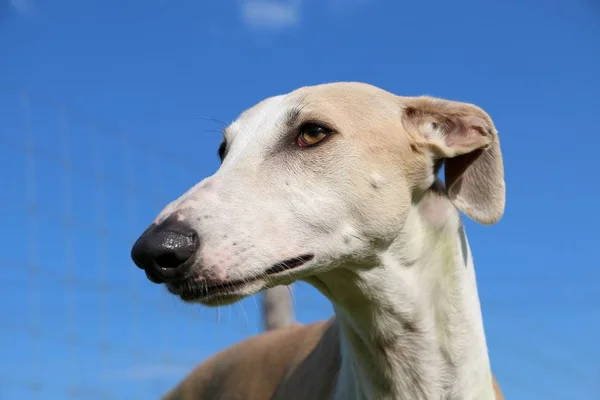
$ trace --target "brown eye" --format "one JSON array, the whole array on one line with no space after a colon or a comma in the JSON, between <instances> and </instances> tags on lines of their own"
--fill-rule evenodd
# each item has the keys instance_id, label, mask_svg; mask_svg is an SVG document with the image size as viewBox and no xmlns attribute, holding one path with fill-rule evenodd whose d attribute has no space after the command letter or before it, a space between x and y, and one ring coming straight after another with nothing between
<instances>
[{"instance_id":1,"label":"brown eye","mask_svg":"<svg viewBox=\"0 0 600 400\"><path fill-rule=\"evenodd\" d=\"M327 137L331 132L330 130L320 125L314 123L310 123L302 126L300 130L300 133L297 138L296 144L301 147L308 147L314 145L318 143Z\"/></svg>"}]
</instances>

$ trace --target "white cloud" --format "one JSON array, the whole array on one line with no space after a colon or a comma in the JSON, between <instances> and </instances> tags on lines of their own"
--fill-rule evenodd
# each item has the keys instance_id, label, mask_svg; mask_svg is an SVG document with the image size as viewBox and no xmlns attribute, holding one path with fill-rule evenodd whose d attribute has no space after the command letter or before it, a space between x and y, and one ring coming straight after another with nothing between
<instances>
[{"instance_id":1,"label":"white cloud","mask_svg":"<svg viewBox=\"0 0 600 400\"><path fill-rule=\"evenodd\" d=\"M242 20L247 27L256 30L268 30L272 31L295 27L301 23L302 15L302 7L306 0L238 0L240 5L239 9ZM333 13L342 13L348 10L374 2L376 0L315 0L315 3Z\"/></svg>"},{"instance_id":2,"label":"white cloud","mask_svg":"<svg viewBox=\"0 0 600 400\"><path fill-rule=\"evenodd\" d=\"M274 30L288 28L298 25L301 17L300 12L301 0L243 0L241 4L241 16L244 23L249 27L255 29L259 29Z\"/></svg>"},{"instance_id":3,"label":"white cloud","mask_svg":"<svg viewBox=\"0 0 600 400\"><path fill-rule=\"evenodd\" d=\"M24 15L30 16L34 14L35 8L33 0L10 0L13 8L20 13Z\"/></svg>"},{"instance_id":4,"label":"white cloud","mask_svg":"<svg viewBox=\"0 0 600 400\"><path fill-rule=\"evenodd\" d=\"M183 376L191 370L191 367L186 367L167 364L150 364L148 365L140 365L134 366L121 370L113 371L104 375L103 378L108 381L123 380L148 380L168 377Z\"/></svg>"}]
</instances>

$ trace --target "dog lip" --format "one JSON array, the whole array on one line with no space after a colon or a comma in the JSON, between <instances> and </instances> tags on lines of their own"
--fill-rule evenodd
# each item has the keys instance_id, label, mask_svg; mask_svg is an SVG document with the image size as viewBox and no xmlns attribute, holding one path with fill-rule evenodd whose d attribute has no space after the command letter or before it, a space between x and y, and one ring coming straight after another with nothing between
<instances>
[{"instance_id":1,"label":"dog lip","mask_svg":"<svg viewBox=\"0 0 600 400\"><path fill-rule=\"evenodd\" d=\"M252 278L242 279L225 282L209 282L211 281L196 282L193 277L173 282L165 283L169 292L180 297L184 300L204 299L221 296L234 295L236 290L254 282L260 279L263 276L257 276ZM314 254L305 254L275 264L264 273L271 275L296 268L310 261L314 258Z\"/></svg>"},{"instance_id":2,"label":"dog lip","mask_svg":"<svg viewBox=\"0 0 600 400\"><path fill-rule=\"evenodd\" d=\"M283 261L273 265L273 266L265 271L266 274L273 274L296 268L304 264L309 261L310 261L314 258L314 254L306 254L300 256Z\"/></svg>"},{"instance_id":3,"label":"dog lip","mask_svg":"<svg viewBox=\"0 0 600 400\"><path fill-rule=\"evenodd\" d=\"M234 291L257 279L238 280L227 282L197 282L192 278L188 278L188 279L172 282L166 284L167 290L171 293L180 297L184 300L188 300L203 299L221 296L232 295Z\"/></svg>"}]
</instances>

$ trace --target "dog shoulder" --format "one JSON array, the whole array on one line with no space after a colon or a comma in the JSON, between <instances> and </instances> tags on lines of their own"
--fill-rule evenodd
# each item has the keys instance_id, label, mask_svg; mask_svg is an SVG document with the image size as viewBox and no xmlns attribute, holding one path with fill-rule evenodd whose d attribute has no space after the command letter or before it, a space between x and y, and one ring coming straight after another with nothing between
<instances>
[{"instance_id":1,"label":"dog shoulder","mask_svg":"<svg viewBox=\"0 0 600 400\"><path fill-rule=\"evenodd\" d=\"M308 325L296 324L286 328L276 329L254 336L221 351L198 366L173 389L164 396L162 400L195 400L220 398L230 400L241 399L246 400L271 398L278 389L279 384L284 381L289 372L302 362L316 345L325 331L327 322L320 322Z\"/></svg>"}]
</instances>

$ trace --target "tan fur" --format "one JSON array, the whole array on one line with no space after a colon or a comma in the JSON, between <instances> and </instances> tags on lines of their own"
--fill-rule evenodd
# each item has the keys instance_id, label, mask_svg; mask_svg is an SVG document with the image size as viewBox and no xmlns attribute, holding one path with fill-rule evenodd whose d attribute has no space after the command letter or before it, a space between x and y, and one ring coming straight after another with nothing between
<instances>
[{"instance_id":1,"label":"tan fur","mask_svg":"<svg viewBox=\"0 0 600 400\"><path fill-rule=\"evenodd\" d=\"M198 367L163 399L197 400L332 399L354 398L484 400L504 398L490 370L472 259L457 209L479 223L490 224L500 220L505 207L505 187L499 140L492 120L482 109L470 104L426 97L400 97L379 88L359 83L337 83L305 88L264 101L243 113L227 130L232 146L219 171L167 206L154 222L159 223L174 213L191 222L203 240L203 247L192 269L197 283L254 278L235 292L216 299L208 297L197 300L206 305L227 304L270 287L303 280L313 285L332 302L337 316L331 321L270 331L224 350ZM282 112L297 106L301 111L301 119L321 121L335 132L321 147L303 151L282 142ZM295 271L260 278L270 263L296 256L309 249L316 255L313 261ZM444 164L447 189L435 177ZM215 232L226 232L237 239L234 249L231 239ZM271 198L269 205L269 213L260 211ZM247 243L242 251L238 239Z\"/></svg>"},{"instance_id":2,"label":"tan fur","mask_svg":"<svg viewBox=\"0 0 600 400\"><path fill-rule=\"evenodd\" d=\"M206 361L195 369L171 391L162 400L295 400L318 399L331 397L340 365L339 335L335 317L330 320L319 322L304 326L300 325L269 331L248 339L221 352ZM496 400L505 400L496 379L492 377ZM316 370L319 377L313 379Z\"/></svg>"}]
</instances>

